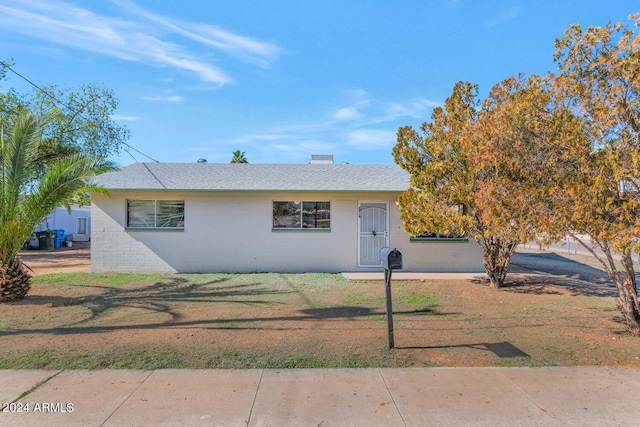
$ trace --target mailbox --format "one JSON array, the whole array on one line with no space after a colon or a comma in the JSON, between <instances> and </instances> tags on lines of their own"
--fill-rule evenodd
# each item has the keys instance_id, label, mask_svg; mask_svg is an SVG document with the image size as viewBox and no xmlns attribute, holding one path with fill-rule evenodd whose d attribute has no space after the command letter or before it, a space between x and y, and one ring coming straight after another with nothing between
<instances>
[{"instance_id":1,"label":"mailbox","mask_svg":"<svg viewBox=\"0 0 640 427\"><path fill-rule=\"evenodd\" d=\"M383 247L380 251L380 258L381 264L385 269L389 270L402 269L402 254L398 250L394 248L392 249L388 247Z\"/></svg>"}]
</instances>

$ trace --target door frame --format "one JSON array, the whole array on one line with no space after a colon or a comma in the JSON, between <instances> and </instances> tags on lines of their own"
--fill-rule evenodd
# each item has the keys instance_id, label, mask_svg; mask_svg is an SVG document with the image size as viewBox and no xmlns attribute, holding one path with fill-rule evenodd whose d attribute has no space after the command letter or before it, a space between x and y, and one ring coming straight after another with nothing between
<instances>
[{"instance_id":1,"label":"door frame","mask_svg":"<svg viewBox=\"0 0 640 427\"><path fill-rule=\"evenodd\" d=\"M390 234L390 222L389 201L385 200L359 200L357 206L357 267L362 268L374 268L378 265L362 265L361 262L361 209L362 205L371 204L385 204L385 246L389 246Z\"/></svg>"}]
</instances>

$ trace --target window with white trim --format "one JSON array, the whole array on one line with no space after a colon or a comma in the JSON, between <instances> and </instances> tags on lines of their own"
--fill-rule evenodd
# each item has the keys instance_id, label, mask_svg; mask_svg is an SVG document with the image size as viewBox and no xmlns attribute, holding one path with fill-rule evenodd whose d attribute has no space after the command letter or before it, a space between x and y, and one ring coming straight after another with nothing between
<instances>
[{"instance_id":1,"label":"window with white trim","mask_svg":"<svg viewBox=\"0 0 640 427\"><path fill-rule=\"evenodd\" d=\"M448 241L457 240L468 240L467 237L451 234L427 233L425 233L411 238L412 241L427 240L450 240Z\"/></svg>"},{"instance_id":2,"label":"window with white trim","mask_svg":"<svg viewBox=\"0 0 640 427\"><path fill-rule=\"evenodd\" d=\"M331 207L331 203L327 201L273 201L273 229L330 229Z\"/></svg>"},{"instance_id":3,"label":"window with white trim","mask_svg":"<svg viewBox=\"0 0 640 427\"><path fill-rule=\"evenodd\" d=\"M88 218L86 217L79 217L77 218L76 227L76 234L82 236L87 235L88 233Z\"/></svg>"},{"instance_id":4,"label":"window with white trim","mask_svg":"<svg viewBox=\"0 0 640 427\"><path fill-rule=\"evenodd\" d=\"M409 238L412 241L467 241L468 237L449 233L448 234L442 233L427 232L420 235ZM462 204L459 204L451 206L451 211L455 213L465 213L465 206Z\"/></svg>"},{"instance_id":5,"label":"window with white trim","mask_svg":"<svg viewBox=\"0 0 640 427\"><path fill-rule=\"evenodd\" d=\"M127 227L134 228L167 229L184 229L184 201L178 200L127 200Z\"/></svg>"}]
</instances>

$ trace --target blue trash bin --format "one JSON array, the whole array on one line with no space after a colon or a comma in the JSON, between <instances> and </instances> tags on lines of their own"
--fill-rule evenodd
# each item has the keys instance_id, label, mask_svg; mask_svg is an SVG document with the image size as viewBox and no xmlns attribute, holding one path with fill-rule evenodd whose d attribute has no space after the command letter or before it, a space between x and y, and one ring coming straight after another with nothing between
<instances>
[{"instance_id":1,"label":"blue trash bin","mask_svg":"<svg viewBox=\"0 0 640 427\"><path fill-rule=\"evenodd\" d=\"M62 247L62 243L64 236L64 230L54 230L56 234L54 241L54 247L57 249Z\"/></svg>"}]
</instances>

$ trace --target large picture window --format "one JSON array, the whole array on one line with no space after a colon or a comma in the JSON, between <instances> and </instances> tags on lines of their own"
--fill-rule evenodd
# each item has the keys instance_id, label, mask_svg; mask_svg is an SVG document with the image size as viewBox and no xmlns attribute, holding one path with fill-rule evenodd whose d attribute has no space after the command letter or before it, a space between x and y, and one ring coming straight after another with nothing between
<instances>
[{"instance_id":1,"label":"large picture window","mask_svg":"<svg viewBox=\"0 0 640 427\"><path fill-rule=\"evenodd\" d=\"M127 200L127 227L136 228L153 228L180 229L184 228L184 201L168 200Z\"/></svg>"},{"instance_id":2,"label":"large picture window","mask_svg":"<svg viewBox=\"0 0 640 427\"><path fill-rule=\"evenodd\" d=\"M330 229L330 220L331 214L330 202L306 201L299 202L291 201L273 201L273 229Z\"/></svg>"}]
</instances>

